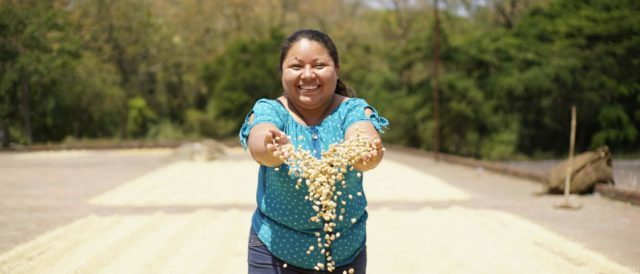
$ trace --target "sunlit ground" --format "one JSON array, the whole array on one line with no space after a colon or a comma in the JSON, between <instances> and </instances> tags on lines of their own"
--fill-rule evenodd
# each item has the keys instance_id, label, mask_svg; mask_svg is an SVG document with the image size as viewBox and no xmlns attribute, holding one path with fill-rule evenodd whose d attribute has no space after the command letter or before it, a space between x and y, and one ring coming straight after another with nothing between
<instances>
[{"instance_id":1,"label":"sunlit ground","mask_svg":"<svg viewBox=\"0 0 640 274\"><path fill-rule=\"evenodd\" d=\"M47 232L0 255L0 273L12 274L59 273L246 273L246 248L251 214L255 203L257 165L247 157L235 160L219 160L211 162L177 161L91 198L88 202L98 208L122 209L120 213L94 214ZM422 173L386 158L377 169L365 174L366 194L370 203L368 229L368 273L635 273L630 269L615 263L602 254L584 247L526 219L498 210L473 208L462 205L447 205L448 202L463 202L473 198L473 194L456 187L437 177ZM79 152L60 154L41 153L38 157L75 157Z\"/></svg>"}]
</instances>

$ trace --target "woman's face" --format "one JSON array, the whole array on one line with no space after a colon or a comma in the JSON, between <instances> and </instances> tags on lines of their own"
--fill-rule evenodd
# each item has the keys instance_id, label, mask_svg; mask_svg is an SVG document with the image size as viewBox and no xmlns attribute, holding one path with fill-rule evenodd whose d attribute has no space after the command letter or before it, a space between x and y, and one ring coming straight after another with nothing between
<instances>
[{"instance_id":1,"label":"woman's face","mask_svg":"<svg viewBox=\"0 0 640 274\"><path fill-rule=\"evenodd\" d=\"M285 92L289 98L298 107L308 109L324 108L326 102L331 99L335 91L338 77L338 69L335 65L328 51L321 43L306 39L301 39L293 44L289 50L283 61L282 70L282 84Z\"/></svg>"}]
</instances>

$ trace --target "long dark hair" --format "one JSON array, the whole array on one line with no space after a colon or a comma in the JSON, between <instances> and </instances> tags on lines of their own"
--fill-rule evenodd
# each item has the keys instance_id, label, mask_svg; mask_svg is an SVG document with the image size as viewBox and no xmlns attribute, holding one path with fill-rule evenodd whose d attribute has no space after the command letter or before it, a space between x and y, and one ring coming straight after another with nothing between
<instances>
[{"instance_id":1,"label":"long dark hair","mask_svg":"<svg viewBox=\"0 0 640 274\"><path fill-rule=\"evenodd\" d=\"M284 40L281 46L279 69L281 73L284 60L292 45L299 41L299 40L306 39L320 43L327 49L336 67L339 67L339 59L336 46L328 35L320 31L311 29L301 29L292 34ZM355 97L356 95L355 91L347 87L345 83L340 79L338 77L335 93L349 97Z\"/></svg>"}]
</instances>

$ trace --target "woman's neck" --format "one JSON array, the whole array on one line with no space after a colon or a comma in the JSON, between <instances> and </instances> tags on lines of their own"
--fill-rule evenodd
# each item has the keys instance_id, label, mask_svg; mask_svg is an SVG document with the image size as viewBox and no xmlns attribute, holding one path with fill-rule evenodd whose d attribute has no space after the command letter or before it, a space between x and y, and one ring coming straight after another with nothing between
<instances>
[{"instance_id":1,"label":"woman's neck","mask_svg":"<svg viewBox=\"0 0 640 274\"><path fill-rule=\"evenodd\" d=\"M335 97L335 93L324 105L318 108L314 109L304 109L297 106L290 100L288 96L285 95L287 102L288 107L292 110L293 113L297 115L300 120L307 126L312 126L320 124L328 114L332 107L334 103Z\"/></svg>"}]
</instances>

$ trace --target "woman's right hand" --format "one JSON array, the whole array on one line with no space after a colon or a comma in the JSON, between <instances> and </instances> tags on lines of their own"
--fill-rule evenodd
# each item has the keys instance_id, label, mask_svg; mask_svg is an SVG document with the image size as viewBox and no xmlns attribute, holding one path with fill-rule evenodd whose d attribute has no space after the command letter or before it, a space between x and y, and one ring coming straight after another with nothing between
<instances>
[{"instance_id":1,"label":"woman's right hand","mask_svg":"<svg viewBox=\"0 0 640 274\"><path fill-rule=\"evenodd\" d=\"M285 157L288 155L283 155L281 151L277 148L284 145L289 144L289 139L287 135L283 132L279 130L275 129L268 129L265 133L264 143L266 150L270 152L276 158L280 159L280 155Z\"/></svg>"},{"instance_id":2,"label":"woman's right hand","mask_svg":"<svg viewBox=\"0 0 640 274\"><path fill-rule=\"evenodd\" d=\"M249 149L253 158L260 164L265 166L272 167L282 165L285 161L279 157L283 156L285 157L288 155L282 155L278 148L289 143L289 140L286 134L273 125L268 123L262 123L254 126L251 130L248 141Z\"/></svg>"}]
</instances>

